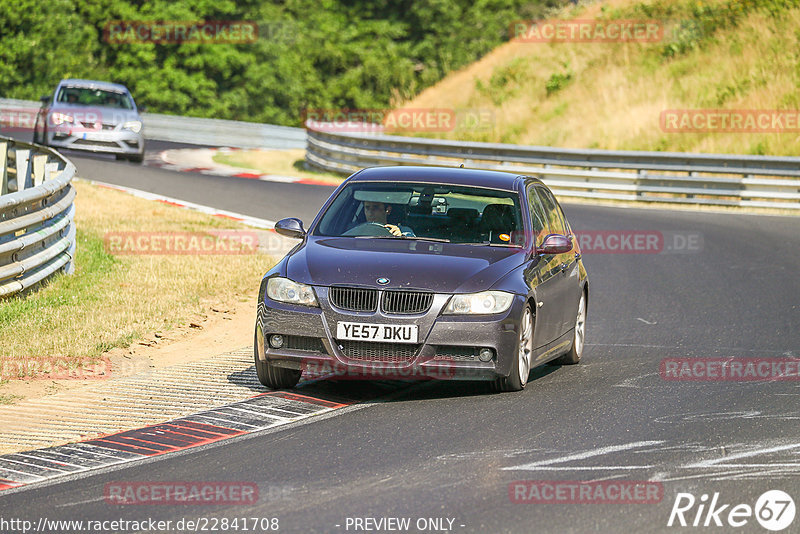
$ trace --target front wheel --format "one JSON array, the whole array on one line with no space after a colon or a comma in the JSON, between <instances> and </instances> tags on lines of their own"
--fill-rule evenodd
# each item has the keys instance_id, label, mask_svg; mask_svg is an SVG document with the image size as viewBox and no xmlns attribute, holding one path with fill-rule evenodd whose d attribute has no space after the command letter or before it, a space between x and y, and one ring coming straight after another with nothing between
<instances>
[{"instance_id":1,"label":"front wheel","mask_svg":"<svg viewBox=\"0 0 800 534\"><path fill-rule=\"evenodd\" d=\"M586 317L586 306L585 293L582 291L577 313L572 346L567 353L552 361L552 363L560 365L570 365L579 364L584 346L585 337Z\"/></svg>"},{"instance_id":2,"label":"front wheel","mask_svg":"<svg viewBox=\"0 0 800 534\"><path fill-rule=\"evenodd\" d=\"M519 332L517 350L511 372L508 377L499 378L494 381L494 389L498 391L519 391L525 388L530 373L532 360L533 346L533 332L534 328L533 319L533 314L529 305L526 304L519 327Z\"/></svg>"},{"instance_id":3,"label":"front wheel","mask_svg":"<svg viewBox=\"0 0 800 534\"><path fill-rule=\"evenodd\" d=\"M294 387L300 379L302 371L282 368L272 365L264 358L265 352L265 339L260 325L257 322L254 337L254 355L256 372L260 383L265 386L272 389L286 389Z\"/></svg>"}]
</instances>

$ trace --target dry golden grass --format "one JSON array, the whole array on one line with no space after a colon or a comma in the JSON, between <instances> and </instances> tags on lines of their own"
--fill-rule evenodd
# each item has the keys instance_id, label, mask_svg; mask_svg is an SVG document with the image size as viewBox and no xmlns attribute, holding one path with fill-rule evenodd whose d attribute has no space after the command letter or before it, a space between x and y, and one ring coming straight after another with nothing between
<instances>
[{"instance_id":1,"label":"dry golden grass","mask_svg":"<svg viewBox=\"0 0 800 534\"><path fill-rule=\"evenodd\" d=\"M403 105L408 108L475 108L491 110L496 121L493 130L458 130L440 136L460 139L563 147L754 154L798 155L799 133L665 133L659 125L660 112L669 109L800 109L800 63L797 58L800 47L800 8L787 9L777 18L757 10L741 18L737 26L718 29L695 48L669 59L661 54L665 44L587 43L550 44L509 42ZM656 1L634 2L619 0L601 7L609 18L644 18L636 6L653 5L668 11L670 3ZM545 85L553 74L571 74L570 81L548 96ZM562 17L590 18L598 14L600 8L595 4L582 11L574 9ZM685 0L671 3L681 19L696 6ZM673 23L668 23L666 35L671 39ZM702 4L721 4L722 0L713 0Z\"/></svg>"},{"instance_id":2,"label":"dry golden grass","mask_svg":"<svg viewBox=\"0 0 800 534\"><path fill-rule=\"evenodd\" d=\"M236 222L141 199L119 192L77 181L76 226L78 230L78 244L75 275L60 276L44 288L25 297L0 301L0 358L21 358L62 357L83 361L92 360L110 348L127 346L135 340L159 332L165 332L198 314L206 307L255 298L261 277L275 260L263 254L233 255L131 255L113 256L104 249L103 237L108 232L204 232L210 230L245 228Z\"/></svg>"},{"instance_id":3,"label":"dry golden grass","mask_svg":"<svg viewBox=\"0 0 800 534\"><path fill-rule=\"evenodd\" d=\"M303 170L303 164L305 156L305 150L301 149L274 150L266 149L249 149L247 150L238 150L227 153L218 153L213 157L214 161L228 165L256 170L260 172L288 176L294 176L318 182L324 182L333 185L337 185L344 181L342 177L333 174Z\"/></svg>"}]
</instances>

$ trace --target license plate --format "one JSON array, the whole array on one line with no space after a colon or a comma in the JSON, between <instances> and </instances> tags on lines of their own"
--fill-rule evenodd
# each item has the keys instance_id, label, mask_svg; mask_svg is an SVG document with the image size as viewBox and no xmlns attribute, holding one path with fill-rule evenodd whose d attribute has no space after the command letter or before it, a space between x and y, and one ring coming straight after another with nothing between
<instances>
[{"instance_id":1,"label":"license plate","mask_svg":"<svg viewBox=\"0 0 800 534\"><path fill-rule=\"evenodd\" d=\"M418 325L397 325L366 323L337 322L337 339L341 340L364 341L386 342L403 343L417 343L418 337Z\"/></svg>"}]
</instances>

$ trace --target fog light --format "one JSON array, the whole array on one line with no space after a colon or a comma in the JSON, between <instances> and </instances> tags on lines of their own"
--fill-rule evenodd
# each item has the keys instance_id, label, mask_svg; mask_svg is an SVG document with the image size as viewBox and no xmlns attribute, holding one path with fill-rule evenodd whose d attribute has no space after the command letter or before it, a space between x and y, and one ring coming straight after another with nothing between
<instances>
[{"instance_id":1,"label":"fog light","mask_svg":"<svg viewBox=\"0 0 800 534\"><path fill-rule=\"evenodd\" d=\"M269 341L271 347L276 349L282 347L284 341L282 335L276 334L270 336Z\"/></svg>"},{"instance_id":2,"label":"fog light","mask_svg":"<svg viewBox=\"0 0 800 534\"><path fill-rule=\"evenodd\" d=\"M493 359L494 353L493 349L488 348L485 348L481 349L478 356L480 361L485 362L489 362Z\"/></svg>"}]
</instances>

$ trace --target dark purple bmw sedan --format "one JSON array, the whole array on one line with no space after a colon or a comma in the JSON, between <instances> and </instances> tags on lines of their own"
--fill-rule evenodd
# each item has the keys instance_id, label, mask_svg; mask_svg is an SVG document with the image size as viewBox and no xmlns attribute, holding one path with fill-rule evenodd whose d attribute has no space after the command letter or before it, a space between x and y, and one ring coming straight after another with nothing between
<instances>
[{"instance_id":1,"label":"dark purple bmw sedan","mask_svg":"<svg viewBox=\"0 0 800 534\"><path fill-rule=\"evenodd\" d=\"M260 287L255 335L255 365L260 382L271 388L293 388L304 372L327 370L330 377L395 378L438 378L493 381L499 391L517 391L525 387L531 368L545 363L578 364L584 345L588 282L579 247L561 208L549 189L537 178L499 172L451 168L401 166L365 169L349 177L333 194L306 231L299 219L285 218L276 224L276 232L302 241L264 277Z\"/></svg>"}]
</instances>

